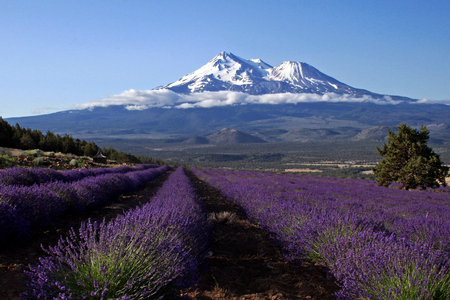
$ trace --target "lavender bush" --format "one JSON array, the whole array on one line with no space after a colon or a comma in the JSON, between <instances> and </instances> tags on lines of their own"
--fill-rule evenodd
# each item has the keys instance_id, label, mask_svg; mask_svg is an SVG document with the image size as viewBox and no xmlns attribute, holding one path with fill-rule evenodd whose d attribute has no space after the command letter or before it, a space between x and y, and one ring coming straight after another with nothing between
<instances>
[{"instance_id":1,"label":"lavender bush","mask_svg":"<svg viewBox=\"0 0 450 300\"><path fill-rule=\"evenodd\" d=\"M66 211L72 213L79 214L83 214L85 211L85 206L81 198L77 192L77 189L75 188L73 183L68 183L61 181L53 181L48 183L42 184L46 187L59 197L65 202L67 208ZM88 195L85 196L88 197Z\"/></svg>"},{"instance_id":2,"label":"lavender bush","mask_svg":"<svg viewBox=\"0 0 450 300\"><path fill-rule=\"evenodd\" d=\"M38 178L35 173L30 170L31 169L16 167L12 167L14 168L11 168L0 171L0 182L2 186L11 185L31 185L37 182Z\"/></svg>"},{"instance_id":3,"label":"lavender bush","mask_svg":"<svg viewBox=\"0 0 450 300\"><path fill-rule=\"evenodd\" d=\"M0 186L0 205L0 215L8 215L12 209L17 216L17 220L26 220L27 227L23 221L12 222L11 225L0 227L0 236L2 236L0 243L0 247L6 244L7 241L15 240L19 240L28 235L30 228L37 229L47 226L54 220L67 211L75 213L82 213L88 209L94 209L103 206L110 200L122 193L132 191L153 179L166 172L171 167L167 166L163 166L156 168L151 168L144 166L138 168L134 171L126 173L111 173L94 176L90 176L74 182L52 181L38 185L26 186L10 185L4 186ZM130 169L122 167L122 171Z\"/></svg>"},{"instance_id":4,"label":"lavender bush","mask_svg":"<svg viewBox=\"0 0 450 300\"><path fill-rule=\"evenodd\" d=\"M5 244L10 240L14 238L20 239L28 236L29 231L30 223L21 216L17 210L15 205L11 205L6 203L0 203L0 247Z\"/></svg>"},{"instance_id":5,"label":"lavender bush","mask_svg":"<svg viewBox=\"0 0 450 300\"><path fill-rule=\"evenodd\" d=\"M17 185L30 186L34 184L38 184L48 182L54 180L68 182L76 181L91 176L96 176L105 174L120 173L125 173L145 170L151 168L156 168L159 166L152 164L142 164L135 167L124 166L113 168L74 169L74 170L61 171L45 168L37 168L31 169L20 167L15 167L3 170L0 171L0 185L4 186L11 185Z\"/></svg>"},{"instance_id":6,"label":"lavender bush","mask_svg":"<svg viewBox=\"0 0 450 300\"><path fill-rule=\"evenodd\" d=\"M336 238L333 243L322 243L320 252L325 262L333 272L333 274L343 287L338 294L338 298L345 299L365 298L370 299L448 299L450 288L450 263L448 253L434 250L430 245L419 243L409 243L404 239L397 239L394 234L389 236L383 233L370 230L365 230L354 234Z\"/></svg>"},{"instance_id":7,"label":"lavender bush","mask_svg":"<svg viewBox=\"0 0 450 300\"><path fill-rule=\"evenodd\" d=\"M287 257L291 259L300 259L309 258L328 267L342 288L338 295L340 299L366 298L371 299L447 299L450 294L450 239L450 198L446 188L435 191L402 191L397 189L380 187L373 181L261 173L193 169L195 174L221 190L224 195L237 202L246 210L247 214L265 228L275 233L279 241L284 244Z\"/></svg>"},{"instance_id":8,"label":"lavender bush","mask_svg":"<svg viewBox=\"0 0 450 300\"><path fill-rule=\"evenodd\" d=\"M48 225L53 220L62 214L66 210L66 205L64 201L47 188L36 185L30 186L11 186L0 187L0 203L5 203L15 207L20 217L28 221L32 227L43 227Z\"/></svg>"},{"instance_id":9,"label":"lavender bush","mask_svg":"<svg viewBox=\"0 0 450 300\"><path fill-rule=\"evenodd\" d=\"M27 272L29 291L22 296L28 299L159 299L181 288L191 285L197 276L199 265L204 259L208 243L210 229L207 220L206 212L197 194L182 168L178 168L168 179L153 200L149 203L109 222L95 223L88 222L82 225L77 235L72 228L69 238L59 240L58 245L45 250L50 256L40 259L40 265L30 267L31 271Z\"/></svg>"}]
</instances>

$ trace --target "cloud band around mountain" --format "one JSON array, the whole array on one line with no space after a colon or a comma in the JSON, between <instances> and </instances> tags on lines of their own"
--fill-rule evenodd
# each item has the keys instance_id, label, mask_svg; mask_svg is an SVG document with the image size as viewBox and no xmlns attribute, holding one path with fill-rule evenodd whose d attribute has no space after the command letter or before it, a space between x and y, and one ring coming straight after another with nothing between
<instances>
[{"instance_id":1,"label":"cloud band around mountain","mask_svg":"<svg viewBox=\"0 0 450 300\"><path fill-rule=\"evenodd\" d=\"M352 102L357 103L366 102L380 104L397 104L403 101L394 101L388 95L381 99L376 99L370 96L365 96L357 98L347 94L343 95L332 93L328 93L323 95L313 94L299 94L287 93L256 95L250 95L245 93L229 91L208 92L194 93L186 95L176 93L167 89L155 90L138 90L130 89L116 95L112 95L107 98L96 101L76 105L76 108L81 109L100 107L105 107L115 105L125 105L127 110L142 110L156 107L163 108L176 108L183 109L199 107L207 108L211 107L235 105L256 104L292 104L314 102ZM426 101L422 103L430 103Z\"/></svg>"}]
</instances>

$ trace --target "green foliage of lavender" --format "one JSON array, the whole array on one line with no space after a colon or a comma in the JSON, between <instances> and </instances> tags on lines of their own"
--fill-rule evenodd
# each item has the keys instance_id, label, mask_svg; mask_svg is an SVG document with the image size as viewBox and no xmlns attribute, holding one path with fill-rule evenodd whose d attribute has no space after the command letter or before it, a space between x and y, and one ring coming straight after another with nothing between
<instances>
[{"instance_id":1,"label":"green foliage of lavender","mask_svg":"<svg viewBox=\"0 0 450 300\"><path fill-rule=\"evenodd\" d=\"M95 223L88 222L82 225L77 234L73 228L69 237L59 241L58 245L45 250L50 256L40 259L40 265L30 267L28 287L30 291L23 295L27 299L160 299L183 288L189 287L196 282L200 265L204 260L208 245L210 230L206 212L199 197L181 166L171 175L152 201L109 222Z\"/></svg>"},{"instance_id":2,"label":"green foliage of lavender","mask_svg":"<svg viewBox=\"0 0 450 300\"><path fill-rule=\"evenodd\" d=\"M441 188L435 191L409 191L380 187L373 181L305 176L271 174L267 173L202 170L193 169L194 173L222 191L228 198L239 203L250 217L257 221L263 227L275 233L280 242L284 245L286 256L291 259L298 260L309 258L326 266L342 289L335 295L340 299L449 299L450 287L450 188Z\"/></svg>"},{"instance_id":3,"label":"green foliage of lavender","mask_svg":"<svg viewBox=\"0 0 450 300\"><path fill-rule=\"evenodd\" d=\"M396 299L400 300L417 299L448 299L450 290L450 265L448 252L433 249L428 243L410 243L403 239L398 239L394 234L390 235L380 232L374 232L372 228L356 233L338 237L332 242L322 242L320 251L324 256L324 262L332 271L335 277L344 288L337 294L338 298L345 299L356 297L364 297L370 299Z\"/></svg>"}]
</instances>

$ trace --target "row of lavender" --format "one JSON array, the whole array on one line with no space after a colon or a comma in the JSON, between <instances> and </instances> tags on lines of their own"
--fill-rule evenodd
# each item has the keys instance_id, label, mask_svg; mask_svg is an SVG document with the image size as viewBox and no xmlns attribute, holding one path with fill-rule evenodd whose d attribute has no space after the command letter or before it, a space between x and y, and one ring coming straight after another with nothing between
<instances>
[{"instance_id":1,"label":"row of lavender","mask_svg":"<svg viewBox=\"0 0 450 300\"><path fill-rule=\"evenodd\" d=\"M82 225L78 234L72 229L70 237L60 240L57 246L45 250L50 256L40 259L40 265L30 267L31 271L27 272L29 291L23 295L27 299L160 299L185 287L192 286L198 278L198 270L206 255L210 234L210 229L205 208L183 168L179 167L166 181L153 199L146 204L118 217L114 220L100 224L88 222Z\"/></svg>"},{"instance_id":2,"label":"row of lavender","mask_svg":"<svg viewBox=\"0 0 450 300\"><path fill-rule=\"evenodd\" d=\"M108 200L112 199L122 193L135 190L151 180L166 172L171 167L165 166L156 168L152 165L145 165L130 169L126 174L121 172L116 173L112 172L100 175L85 177L79 180L70 182L58 181L50 181L30 186L22 186L12 185L0 187L0 247L14 240L26 240L30 233L31 228L36 229L46 227L54 220L66 212L80 214L87 210L93 209L104 206Z\"/></svg>"},{"instance_id":3,"label":"row of lavender","mask_svg":"<svg viewBox=\"0 0 450 300\"><path fill-rule=\"evenodd\" d=\"M247 214L265 228L275 233L277 237L284 245L289 258L296 259L309 258L327 266L342 288L337 295L340 299L366 298L371 299L449 299L450 291L450 199L448 192L410 191L379 187L372 181L250 172L241 172L192 169L196 175L221 190L224 195L236 201L246 210Z\"/></svg>"},{"instance_id":4,"label":"row of lavender","mask_svg":"<svg viewBox=\"0 0 450 300\"><path fill-rule=\"evenodd\" d=\"M0 171L0 186L15 185L31 186L31 185L55 181L70 182L79 180L87 177L108 174L114 174L124 173L158 167L157 165L151 164L142 164L135 167L125 166L113 168L76 169L63 171L59 171L48 168L35 168L31 169L19 167L15 167L3 170Z\"/></svg>"}]
</instances>

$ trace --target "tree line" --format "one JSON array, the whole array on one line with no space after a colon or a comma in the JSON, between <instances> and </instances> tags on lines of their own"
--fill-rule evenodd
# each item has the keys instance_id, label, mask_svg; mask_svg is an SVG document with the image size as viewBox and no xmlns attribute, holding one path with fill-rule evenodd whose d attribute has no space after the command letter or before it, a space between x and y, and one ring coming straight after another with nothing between
<instances>
[{"instance_id":1,"label":"tree line","mask_svg":"<svg viewBox=\"0 0 450 300\"><path fill-rule=\"evenodd\" d=\"M63 136L54 133L48 130L45 134L39 130L21 127L18 123L14 127L0 117L0 147L17 148L23 150L39 149L45 151L49 151L74 154L78 156L92 156L96 155L100 147L93 142L88 142L85 140L75 139L71 136L67 134ZM108 159L120 162L137 163L145 163L164 164L164 161L147 157L138 156L118 151L111 146L100 149Z\"/></svg>"}]
</instances>

